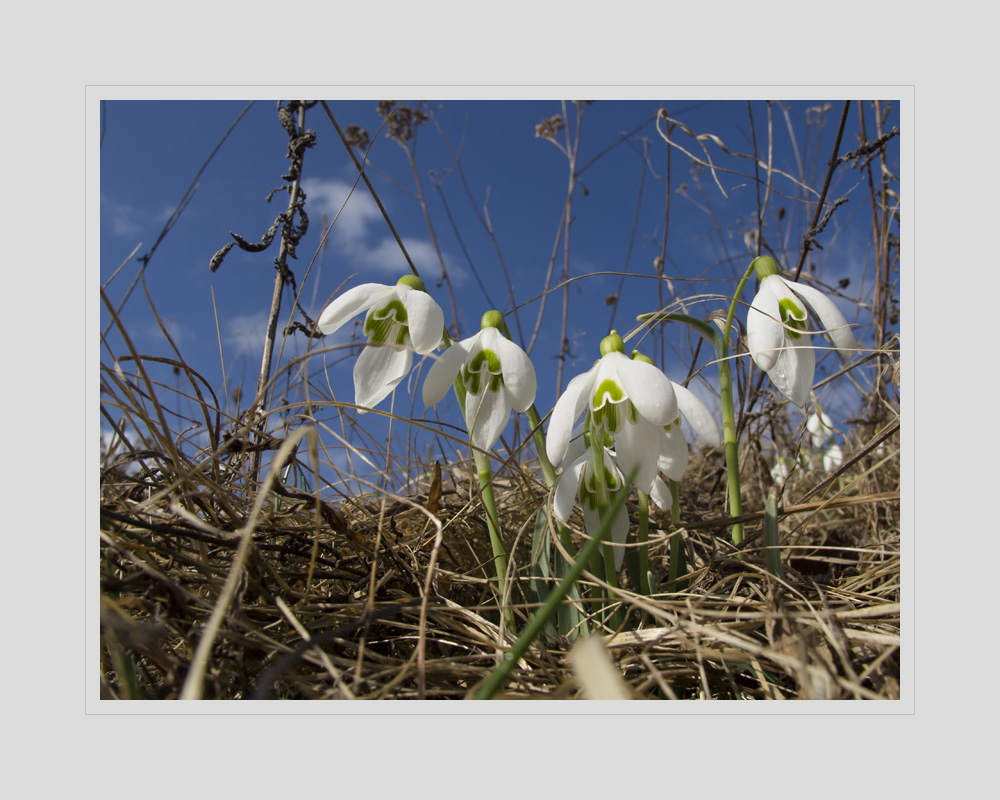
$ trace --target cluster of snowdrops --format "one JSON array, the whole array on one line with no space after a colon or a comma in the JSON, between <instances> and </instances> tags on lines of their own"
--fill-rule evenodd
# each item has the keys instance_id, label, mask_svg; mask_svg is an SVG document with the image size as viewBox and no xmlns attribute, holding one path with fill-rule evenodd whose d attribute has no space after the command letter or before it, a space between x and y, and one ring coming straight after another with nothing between
<instances>
[{"instance_id":1,"label":"cluster of snowdrops","mask_svg":"<svg viewBox=\"0 0 1000 800\"><path fill-rule=\"evenodd\" d=\"M423 383L422 402L430 408L454 390L465 418L482 485L489 482L488 454L508 424L512 410L527 413L536 437L539 458L552 492L552 511L563 526L569 521L578 497L587 534L593 535L611 507L611 497L631 483L642 499L669 510L676 497L675 483L682 478L688 463L688 445L681 425L682 417L710 447L722 445L719 426L708 408L687 389L671 381L651 360L635 350L628 354L622 338L614 331L601 341L600 357L588 371L571 379L554 406L544 436L534 404L537 381L529 356L511 340L502 315L495 310L484 313L480 332L459 342L449 340L442 311L418 277L407 275L394 286L367 283L344 292L323 311L316 325L321 333L329 335L360 313L365 313L363 332L368 340L353 369L356 405L370 410L387 397L409 372L415 353L426 357L441 348ZM735 294L727 322L729 326L745 281L755 273L760 285L746 316L747 349L756 364L791 402L803 408L809 397L815 369L813 338L822 331L846 357L856 349L854 334L832 300L813 287L783 278L771 257L754 258ZM717 342L725 442L735 453L735 435L727 357L728 329L720 337L697 320L683 319ZM620 503L610 522L610 543L603 548L604 579L614 585L615 575L622 567L630 519ZM820 410L809 419L810 435L829 444L830 419ZM502 586L502 547L494 508L489 516ZM730 496L740 484L730 479ZM669 313L661 319L684 317Z\"/></svg>"}]
</instances>

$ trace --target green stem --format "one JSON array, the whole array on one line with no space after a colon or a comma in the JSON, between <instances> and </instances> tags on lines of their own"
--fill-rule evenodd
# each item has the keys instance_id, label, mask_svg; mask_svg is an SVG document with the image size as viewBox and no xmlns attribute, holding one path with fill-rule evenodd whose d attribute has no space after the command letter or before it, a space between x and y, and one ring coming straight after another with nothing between
<instances>
[{"instance_id":1,"label":"green stem","mask_svg":"<svg viewBox=\"0 0 1000 800\"><path fill-rule=\"evenodd\" d=\"M742 514L738 447L736 435L736 427L731 374L728 356L729 339L736 307L745 285L750 276L754 271L754 265L752 261L738 286L732 300L721 337L721 344L718 348L720 391L723 411L724 439L729 487L730 515L736 517ZM743 541L743 523L736 523L732 529L732 543L738 547Z\"/></svg>"},{"instance_id":2,"label":"green stem","mask_svg":"<svg viewBox=\"0 0 1000 800\"><path fill-rule=\"evenodd\" d=\"M583 572L592 555L598 553L603 542L610 534L612 520L627 498L628 488L635 476L634 472L615 495L596 532L585 544L567 573L555 588L541 608L533 615L515 643L498 665L475 691L471 699L488 700L494 695L537 637L541 634L548 620L557 610L562 601Z\"/></svg>"},{"instance_id":3,"label":"green stem","mask_svg":"<svg viewBox=\"0 0 1000 800\"><path fill-rule=\"evenodd\" d=\"M681 587L678 582L686 572L682 535L678 531L671 537L670 558L668 577L668 585L671 591L678 591ZM679 499L679 495L677 482L671 479L669 485L671 496L671 521L675 529L680 527Z\"/></svg>"},{"instance_id":4,"label":"green stem","mask_svg":"<svg viewBox=\"0 0 1000 800\"><path fill-rule=\"evenodd\" d=\"M778 539L777 502L776 491L772 488L767 498L765 508L764 531L765 560L768 570L780 580L785 579L782 565Z\"/></svg>"},{"instance_id":5,"label":"green stem","mask_svg":"<svg viewBox=\"0 0 1000 800\"><path fill-rule=\"evenodd\" d=\"M590 436L590 446L595 489L597 509L603 519L610 504L608 489L605 479L604 447L596 441L603 438L603 434L598 430L592 430ZM617 588L616 576L614 567L613 548L603 547L603 560L595 553L594 567L596 567L595 576L602 577L609 587ZM607 622L613 627L617 627L618 623L617 611ZM605 604L611 603L611 594L608 590L604 592Z\"/></svg>"},{"instance_id":6,"label":"green stem","mask_svg":"<svg viewBox=\"0 0 1000 800\"><path fill-rule=\"evenodd\" d=\"M542 429L541 418L533 403L528 409L526 413L531 426L541 469L547 485L550 489L554 488L556 481L556 475L555 470L548 458L545 437Z\"/></svg>"},{"instance_id":7,"label":"green stem","mask_svg":"<svg viewBox=\"0 0 1000 800\"><path fill-rule=\"evenodd\" d=\"M507 553L500 534L500 529L492 483L492 477L488 457L477 450L473 450L484 508L486 509L487 522L499 585L500 607L504 608L504 601L507 596L506 589ZM507 627L510 631L515 630L515 620L512 609L506 608L503 613L506 619Z\"/></svg>"},{"instance_id":8,"label":"green stem","mask_svg":"<svg viewBox=\"0 0 1000 800\"><path fill-rule=\"evenodd\" d=\"M643 314L638 317L638 321L663 321L672 320L684 322L696 330L715 347L719 373L720 397L722 406L725 454L728 480L729 506L730 516L737 517L742 514L741 487L732 376L728 358L730 333L737 303L747 281L754 270L752 263L738 285L728 312L722 334L710 324L689 315L674 312ZM741 545L744 538L742 522L732 526L732 541L734 545Z\"/></svg>"},{"instance_id":9,"label":"green stem","mask_svg":"<svg viewBox=\"0 0 1000 800\"><path fill-rule=\"evenodd\" d=\"M638 585L641 594L646 597L650 596L648 543L649 521L649 499L647 494L639 490L638 495L639 525L638 538L640 545L638 549Z\"/></svg>"}]
</instances>

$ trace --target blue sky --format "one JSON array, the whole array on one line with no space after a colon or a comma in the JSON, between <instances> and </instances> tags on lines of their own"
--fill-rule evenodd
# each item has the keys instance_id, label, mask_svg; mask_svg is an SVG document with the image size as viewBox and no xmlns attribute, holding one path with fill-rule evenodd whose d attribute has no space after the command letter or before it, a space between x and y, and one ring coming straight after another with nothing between
<instances>
[{"instance_id":1,"label":"blue sky","mask_svg":"<svg viewBox=\"0 0 1000 800\"><path fill-rule=\"evenodd\" d=\"M623 333L635 326L635 317L677 297L731 294L752 256L745 239L758 205L751 160L727 154L713 139L697 141L676 127L670 165L670 210L664 282L657 282L653 265L663 246L668 149L654 121L660 107L695 134L712 134L733 154L754 151L747 101L650 100L601 100L585 107L580 121L572 101L565 106L569 135L580 133L570 244L567 339L571 342L561 386L596 360L599 342L612 326ZM554 143L535 137L535 125L565 110L559 101L427 101L432 118L417 130L416 169L440 252L451 278L461 336L473 334L484 310L512 311L497 251L480 219L485 205L512 284L518 319L507 316L515 341L530 343L567 193L569 161ZM204 170L183 213L152 256L144 275L150 297L186 361L222 393L243 382L245 394L252 394L259 369L263 329L272 293L277 241L263 254L232 250L217 273L209 272L209 260L229 239L229 230L257 242L287 203L286 193L265 202L268 191L284 184L287 136L278 123L275 101L257 101L250 107ZM100 168L101 283L105 282L138 245L136 256L147 254L189 185L245 105L243 101L109 101L104 105ZM321 105L308 111L305 125L317 132L317 145L306 152L303 171L310 227L291 266L301 291L300 304L314 319L342 283L393 282L409 268L363 183L358 183L321 251L322 218L333 219L358 175ZM415 192L415 179L401 146L377 134L381 120L372 101L327 101L341 127L360 125L376 140L367 159L370 179L452 330L456 323L432 238ZM862 342L870 341L870 316L856 315L854 299L871 299L874 270L870 248L871 214L864 174L845 165L837 171L828 199L846 197L809 259L822 288L849 279L842 306ZM819 189L824 177L843 100L773 103L770 114L774 168ZM778 176L765 213L764 238L794 266L811 211L796 180ZM555 402L563 290L550 292L531 353L539 379L537 406L543 417ZM123 306L121 319L141 354L171 355L140 285ZM678 383L686 377L696 340L680 325L667 327L664 369ZM339 400L354 401L348 350L319 355ZM857 411L857 395L843 379L822 390L818 397L839 422ZM397 391L396 414L425 416L418 384L402 383ZM134 256L106 288L112 302L119 305L139 268ZM758 152L768 149L768 105L756 100L751 105ZM858 111L853 103L840 153L857 147ZM692 388L709 401L717 376L712 366ZM688 307L700 318L724 307L721 298ZM305 351L301 334L288 341L281 361ZM833 353L817 368L817 381L841 365ZM564 254L560 244L549 288L561 280ZM451 400L438 408L443 419L461 425ZM696 168L688 154L714 162L719 173ZM642 344L643 350L660 361L656 335ZM898 142L888 147L889 165L898 173ZM280 324L289 321L291 292L286 291ZM899 124L898 103L894 101L885 128ZM347 341L349 326L322 346ZM108 340L116 355L125 350L113 333ZM865 123L872 137L874 117L868 102ZM620 297L614 319L608 296ZM459 152L468 195L454 155ZM749 304L754 292L750 284L742 297ZM102 331L110 319L102 307ZM697 366L708 361L703 348Z\"/></svg>"}]
</instances>

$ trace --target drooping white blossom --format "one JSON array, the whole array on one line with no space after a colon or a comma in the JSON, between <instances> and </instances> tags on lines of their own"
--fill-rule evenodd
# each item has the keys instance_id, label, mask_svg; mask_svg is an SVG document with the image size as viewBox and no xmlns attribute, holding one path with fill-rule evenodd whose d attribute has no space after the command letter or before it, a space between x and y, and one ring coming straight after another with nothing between
<instances>
[{"instance_id":1,"label":"drooping white blossom","mask_svg":"<svg viewBox=\"0 0 1000 800\"><path fill-rule=\"evenodd\" d=\"M825 412L820 409L809 416L806 422L806 428L810 435L813 447L816 448L821 448L833 439L833 423L831 419Z\"/></svg>"},{"instance_id":2,"label":"drooping white blossom","mask_svg":"<svg viewBox=\"0 0 1000 800\"><path fill-rule=\"evenodd\" d=\"M760 288L752 303L747 319L747 337L750 353L758 367L766 372L778 390L799 407L803 407L811 390L815 368L815 356L811 337L820 330L827 334L839 350L846 354L858 347L855 338L843 315L832 301L815 288L782 278L773 259L769 257L755 258L755 267L760 283ZM810 319L809 310L815 316L818 326Z\"/></svg>"},{"instance_id":3,"label":"drooping white blossom","mask_svg":"<svg viewBox=\"0 0 1000 800\"><path fill-rule=\"evenodd\" d=\"M631 359L624 354L624 343L614 331L601 344L602 358L587 372L572 379L557 402L551 416L546 441L547 455L553 464L559 463L566 453L575 422L586 411L589 416L589 426L592 439L601 445L607 444L614 452L619 467L626 476L637 470L636 486L649 487L655 479L662 441L658 435L644 435L651 430L655 432L678 418L678 404L673 385L663 372L649 362Z\"/></svg>"},{"instance_id":4,"label":"drooping white blossom","mask_svg":"<svg viewBox=\"0 0 1000 800\"><path fill-rule=\"evenodd\" d=\"M464 414L472 442L477 448L488 450L494 446L508 422L512 408L520 412L526 411L534 402L537 386L535 371L529 357L521 348L506 338L498 328L503 319L498 312L488 312L483 318L483 327L477 334L450 346L432 366L423 384L423 399L426 406L434 405L444 397L457 378L461 379L465 394Z\"/></svg>"},{"instance_id":5,"label":"drooping white blossom","mask_svg":"<svg viewBox=\"0 0 1000 800\"><path fill-rule=\"evenodd\" d=\"M823 467L826 472L832 472L839 468L843 462L843 452L839 446L833 442L825 452L823 456Z\"/></svg>"},{"instance_id":6,"label":"drooping white blossom","mask_svg":"<svg viewBox=\"0 0 1000 800\"><path fill-rule=\"evenodd\" d=\"M317 326L322 334L331 334L359 313L366 312L363 330L368 342L354 366L355 403L365 408L374 408L401 382L411 367L414 352L425 355L433 351L441 341L444 322L443 310L427 293L420 278L405 276L394 286L372 283L363 284L349 290L332 301L320 315Z\"/></svg>"}]
</instances>

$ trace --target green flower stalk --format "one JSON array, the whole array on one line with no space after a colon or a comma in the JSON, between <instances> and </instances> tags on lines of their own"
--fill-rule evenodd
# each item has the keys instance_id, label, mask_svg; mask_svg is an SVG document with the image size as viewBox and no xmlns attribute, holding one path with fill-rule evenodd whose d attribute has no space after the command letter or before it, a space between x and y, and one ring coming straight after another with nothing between
<instances>
[{"instance_id":1,"label":"green flower stalk","mask_svg":"<svg viewBox=\"0 0 1000 800\"><path fill-rule=\"evenodd\" d=\"M685 314L657 312L638 316L639 321L664 321L671 320L683 322L693 328L714 346L718 365L720 396L723 419L723 441L727 471L730 515L736 517L742 515L741 490L732 376L729 364L729 338L738 299L753 269L752 263L738 286L733 298L722 333L708 323ZM740 546L744 539L742 523L735 523L732 528L731 536L734 545Z\"/></svg>"},{"instance_id":2,"label":"green flower stalk","mask_svg":"<svg viewBox=\"0 0 1000 800\"><path fill-rule=\"evenodd\" d=\"M487 519L501 597L506 597L507 554L502 539L492 484L492 476L487 453L495 444L509 421L512 409L523 412L532 406L536 392L537 382L533 365L524 351L505 336L506 328L501 314L494 310L483 315L480 332L464 340L452 343L430 369L423 385L423 399L426 406L431 406L442 400L449 388L453 387L463 411L473 447L473 455ZM509 609L506 615L509 628L513 628L514 618Z\"/></svg>"}]
</instances>

